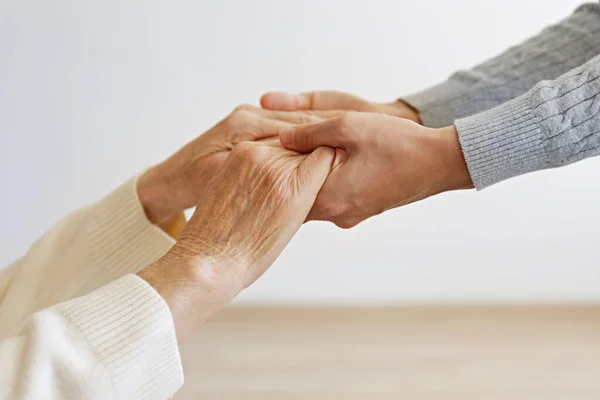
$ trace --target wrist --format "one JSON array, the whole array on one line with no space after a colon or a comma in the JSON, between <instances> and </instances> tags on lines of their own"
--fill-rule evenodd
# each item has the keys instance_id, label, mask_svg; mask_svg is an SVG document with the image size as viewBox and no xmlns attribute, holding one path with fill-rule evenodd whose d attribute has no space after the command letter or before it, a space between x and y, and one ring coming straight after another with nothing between
<instances>
[{"instance_id":1,"label":"wrist","mask_svg":"<svg viewBox=\"0 0 600 400\"><path fill-rule=\"evenodd\" d=\"M227 285L217 284L221 281L215 277L214 272L219 270L218 266L212 265L210 260L198 255L191 258L186 254L177 250L177 243L165 256L138 272L138 276L146 281L165 301L170 309L179 343L183 341L203 323L213 315L228 302Z\"/></svg>"},{"instance_id":2,"label":"wrist","mask_svg":"<svg viewBox=\"0 0 600 400\"><path fill-rule=\"evenodd\" d=\"M440 157L443 166L440 171L441 175L440 181L442 186L440 191L445 191L465 189L470 189L474 187L464 156L460 143L456 127L453 125L445 128L436 129L436 134Z\"/></svg>"}]
</instances>

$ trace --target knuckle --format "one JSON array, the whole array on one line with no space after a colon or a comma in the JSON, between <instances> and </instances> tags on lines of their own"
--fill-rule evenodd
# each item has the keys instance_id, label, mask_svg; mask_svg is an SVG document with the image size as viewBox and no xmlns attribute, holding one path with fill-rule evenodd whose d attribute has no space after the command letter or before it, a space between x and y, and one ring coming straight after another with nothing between
<instances>
[{"instance_id":1,"label":"knuckle","mask_svg":"<svg viewBox=\"0 0 600 400\"><path fill-rule=\"evenodd\" d=\"M254 152L254 148L256 147L256 143L247 141L244 141L237 144L233 147L232 152L233 155L242 156L247 156Z\"/></svg>"},{"instance_id":2,"label":"knuckle","mask_svg":"<svg viewBox=\"0 0 600 400\"><path fill-rule=\"evenodd\" d=\"M355 122L355 117L353 113L346 113L338 119L338 128L339 134L344 137L348 137L352 135L353 130Z\"/></svg>"},{"instance_id":3,"label":"knuckle","mask_svg":"<svg viewBox=\"0 0 600 400\"><path fill-rule=\"evenodd\" d=\"M228 115L225 121L226 127L229 129L236 129L241 127L249 121L253 116L252 112L245 110L240 110L236 109Z\"/></svg>"},{"instance_id":4,"label":"knuckle","mask_svg":"<svg viewBox=\"0 0 600 400\"><path fill-rule=\"evenodd\" d=\"M237 106L236 106L233 112L240 111L252 112L256 110L257 109L255 106L248 104L242 104Z\"/></svg>"},{"instance_id":5,"label":"knuckle","mask_svg":"<svg viewBox=\"0 0 600 400\"><path fill-rule=\"evenodd\" d=\"M340 228L344 229L348 229L352 228L357 225L361 221L357 220L359 219L346 217L344 218L339 218L332 221L334 224Z\"/></svg>"},{"instance_id":6,"label":"knuckle","mask_svg":"<svg viewBox=\"0 0 600 400\"><path fill-rule=\"evenodd\" d=\"M254 147L252 142L241 142L237 144L236 144L231 151L230 157L239 159L243 159L250 158L252 155L253 151L253 147Z\"/></svg>"},{"instance_id":7,"label":"knuckle","mask_svg":"<svg viewBox=\"0 0 600 400\"><path fill-rule=\"evenodd\" d=\"M360 217L361 209L356 207L356 202L352 199L340 202L324 208L322 211L326 218L323 218L332 222L339 227L343 229L348 229L353 227L360 223L364 218Z\"/></svg>"},{"instance_id":8,"label":"knuckle","mask_svg":"<svg viewBox=\"0 0 600 400\"><path fill-rule=\"evenodd\" d=\"M238 129L230 129L226 134L226 136L229 142L232 146L236 146L239 144L244 142L244 139L247 139L247 135L246 135L245 131Z\"/></svg>"},{"instance_id":9,"label":"knuckle","mask_svg":"<svg viewBox=\"0 0 600 400\"><path fill-rule=\"evenodd\" d=\"M247 120L243 122L241 121L236 122L236 126L232 126L226 133L226 138L227 136L228 141L232 146L236 146L247 141L252 140L251 130L248 130L248 122Z\"/></svg>"}]
</instances>

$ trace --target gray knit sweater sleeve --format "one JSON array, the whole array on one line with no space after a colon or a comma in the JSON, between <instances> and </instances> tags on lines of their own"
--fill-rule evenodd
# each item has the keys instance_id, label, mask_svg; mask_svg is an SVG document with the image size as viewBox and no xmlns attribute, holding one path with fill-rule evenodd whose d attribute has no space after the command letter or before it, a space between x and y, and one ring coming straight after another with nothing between
<instances>
[{"instance_id":1,"label":"gray knit sweater sleeve","mask_svg":"<svg viewBox=\"0 0 600 400\"><path fill-rule=\"evenodd\" d=\"M600 55L552 81L541 81L528 92L502 105L476 115L455 121L461 145L469 171L476 188L480 189L500 181L522 174L542 169L562 166L600 154Z\"/></svg>"},{"instance_id":2,"label":"gray knit sweater sleeve","mask_svg":"<svg viewBox=\"0 0 600 400\"><path fill-rule=\"evenodd\" d=\"M419 93L401 98L418 110L423 124L430 127L440 127L452 125L455 119L472 115L487 110L523 94L541 80L554 79L600 54L600 3L592 3L581 6L571 16L557 24L544 29L540 34L488 61L470 70L456 72L445 82Z\"/></svg>"}]
</instances>

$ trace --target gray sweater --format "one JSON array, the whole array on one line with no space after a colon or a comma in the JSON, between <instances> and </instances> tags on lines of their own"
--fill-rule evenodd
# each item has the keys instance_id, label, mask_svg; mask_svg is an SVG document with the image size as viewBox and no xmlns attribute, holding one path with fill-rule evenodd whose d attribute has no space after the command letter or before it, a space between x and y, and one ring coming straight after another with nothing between
<instances>
[{"instance_id":1,"label":"gray sweater","mask_svg":"<svg viewBox=\"0 0 600 400\"><path fill-rule=\"evenodd\" d=\"M600 153L600 3L582 5L568 18L553 26L548 27L537 36L470 70L457 72L445 82L422 92L402 98L418 110L425 126L436 127L456 125L464 155L475 187L480 189L511 177L538 170L566 165Z\"/></svg>"}]
</instances>

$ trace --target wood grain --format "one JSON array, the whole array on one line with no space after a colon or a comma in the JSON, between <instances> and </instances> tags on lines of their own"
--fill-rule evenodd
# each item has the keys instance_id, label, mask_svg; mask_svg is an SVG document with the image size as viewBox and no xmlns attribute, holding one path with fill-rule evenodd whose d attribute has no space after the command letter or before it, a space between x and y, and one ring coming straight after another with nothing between
<instances>
[{"instance_id":1,"label":"wood grain","mask_svg":"<svg viewBox=\"0 0 600 400\"><path fill-rule=\"evenodd\" d=\"M577 400L600 399L600 306L476 306L425 307L335 308L266 308L236 307L225 310L201 329L194 339L181 348L186 381L175 400L200 399L442 399Z\"/></svg>"}]
</instances>

